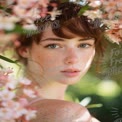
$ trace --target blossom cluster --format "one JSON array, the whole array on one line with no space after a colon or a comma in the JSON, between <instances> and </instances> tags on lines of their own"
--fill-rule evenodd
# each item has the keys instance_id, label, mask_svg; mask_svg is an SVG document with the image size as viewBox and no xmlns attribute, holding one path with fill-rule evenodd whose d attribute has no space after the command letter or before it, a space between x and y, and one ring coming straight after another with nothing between
<instances>
[{"instance_id":1,"label":"blossom cluster","mask_svg":"<svg viewBox=\"0 0 122 122\"><path fill-rule=\"evenodd\" d=\"M108 27L108 29L106 33L106 36L108 39L109 40L114 43L114 42L118 44L122 41L122 1L120 0L106 0L108 1L104 0L89 0L90 4L89 5L94 9L90 10L86 10L84 13L84 15L85 15L92 19L95 19L96 17L101 19L103 23L107 25Z\"/></svg>"},{"instance_id":2,"label":"blossom cluster","mask_svg":"<svg viewBox=\"0 0 122 122\"><path fill-rule=\"evenodd\" d=\"M4 43L12 40L13 42L16 40L17 40L18 31L17 30L19 25L19 28L21 24L21 29L35 30L37 29L34 23L34 21L38 19L43 18L48 14L51 16L50 18L52 21L55 20L56 16L60 16L61 15L61 11L58 10L58 2L51 2L51 0L6 0L0 0L0 36L4 37L0 39L0 43ZM107 33L108 37L113 43L114 42L118 43L121 42L122 38L122 1L120 0L95 0L68 0L66 1L73 2L80 4L84 6L88 3L90 7L90 11L89 9L85 10L84 15L89 17L92 19L98 18L102 19L103 23L105 23L108 27L109 29ZM53 8L52 11L48 11L47 7L48 7L50 6ZM6 33L6 31L9 31L9 37ZM13 38L13 34L15 36L16 34L16 38ZM111 40L111 36L113 39ZM17 44L15 41L15 45Z\"/></svg>"},{"instance_id":3,"label":"blossom cluster","mask_svg":"<svg viewBox=\"0 0 122 122\"><path fill-rule=\"evenodd\" d=\"M50 20L54 21L55 17L61 14L61 11L57 10L57 3L55 2L52 3L48 0L14 0L0 0L0 36L4 37L0 39L0 45L6 44L7 42L14 41L12 42L16 41L17 40L18 32L18 31L22 33L25 30L23 29L30 30L35 30L37 29L34 23L35 20L42 18L44 18L47 14L50 15ZM50 6L52 7L52 10L50 11L48 11L47 7ZM9 32L9 37L8 34L6 32ZM15 42L15 46L16 46L16 42Z\"/></svg>"},{"instance_id":4,"label":"blossom cluster","mask_svg":"<svg viewBox=\"0 0 122 122\"><path fill-rule=\"evenodd\" d=\"M35 117L36 117L36 110L33 108L29 106L29 103L28 98L33 98L37 97L36 92L26 87L29 86L31 83L31 81L25 78L21 78L17 79L13 76L11 75L9 75L13 72L12 69L8 68L9 69L4 69L0 70L0 121L3 122L16 122L18 120L23 120L27 122ZM17 95L17 90L22 87L22 95Z\"/></svg>"}]
</instances>

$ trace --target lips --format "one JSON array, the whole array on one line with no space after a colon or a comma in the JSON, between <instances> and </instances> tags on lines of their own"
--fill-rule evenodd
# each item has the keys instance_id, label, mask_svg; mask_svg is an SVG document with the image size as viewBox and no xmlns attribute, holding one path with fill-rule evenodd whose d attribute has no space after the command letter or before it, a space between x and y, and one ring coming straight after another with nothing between
<instances>
[{"instance_id":1,"label":"lips","mask_svg":"<svg viewBox=\"0 0 122 122\"><path fill-rule=\"evenodd\" d=\"M78 76L80 74L80 70L78 69L68 69L61 71L65 76L72 77Z\"/></svg>"}]
</instances>

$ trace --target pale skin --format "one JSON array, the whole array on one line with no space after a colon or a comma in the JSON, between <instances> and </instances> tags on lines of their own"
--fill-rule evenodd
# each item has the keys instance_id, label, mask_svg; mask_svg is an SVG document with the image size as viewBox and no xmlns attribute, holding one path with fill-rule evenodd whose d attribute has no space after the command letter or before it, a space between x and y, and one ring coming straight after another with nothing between
<instances>
[{"instance_id":1,"label":"pale skin","mask_svg":"<svg viewBox=\"0 0 122 122\"><path fill-rule=\"evenodd\" d=\"M24 58L27 58L26 74L25 74L27 78L31 80L35 89L38 90L38 94L40 98L45 99L36 102L31 105L38 107L36 108L40 108L38 111L38 115L35 121L34 122L85 122L89 122L93 119L92 118L87 109L84 107L78 104L66 101L64 101L65 92L68 86L69 85L77 83L86 73L88 70L94 57L95 53L95 48L94 39L90 38L86 38L80 37L71 33L67 31L64 32L68 34L73 37L70 39L62 38L55 36L50 27L48 27L44 32L40 42L39 44L33 43L31 47L25 47L20 49L19 52ZM97 120L94 120L93 122L97 122ZM59 120L59 116L60 114L60 118Z\"/></svg>"}]
</instances>

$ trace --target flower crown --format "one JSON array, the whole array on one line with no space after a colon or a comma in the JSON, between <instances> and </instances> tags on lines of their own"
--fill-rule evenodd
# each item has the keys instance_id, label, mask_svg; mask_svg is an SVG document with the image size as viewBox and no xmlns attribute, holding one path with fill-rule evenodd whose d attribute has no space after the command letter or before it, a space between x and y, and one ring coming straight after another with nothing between
<instances>
[{"instance_id":1,"label":"flower crown","mask_svg":"<svg viewBox=\"0 0 122 122\"><path fill-rule=\"evenodd\" d=\"M83 15L86 16L91 19L89 20L94 20L98 17L101 21L100 27L101 26L107 25L106 32L106 38L112 42L114 42L118 44L122 41L122 13L121 15L122 9L122 4L118 4L121 3L121 0L116 0L116 2L111 0L106 1L100 0L61 0L65 2L60 2L60 0L29 0L31 1L25 0L4 0L0 1L0 35L5 38L0 40L0 43L4 43L9 41L12 40L16 40L17 34L25 32L24 30L35 30L36 28L35 24L34 26L34 21L38 19L42 18L42 19L48 15L50 15L50 20L52 21L56 19L56 17L60 16L62 13L62 11L58 10L58 8L59 4L67 2L71 2L76 4L81 7L77 12L76 15L77 16ZM16 41L12 41L16 44L14 45L16 45L20 44ZM95 24L99 23L97 22L99 21L95 21ZM65 6L66 8L70 6ZM9 31L9 34L6 34L6 32L8 33ZM111 12L111 13L109 12L110 10Z\"/></svg>"},{"instance_id":2,"label":"flower crown","mask_svg":"<svg viewBox=\"0 0 122 122\"><path fill-rule=\"evenodd\" d=\"M73 9L75 12L75 9L80 9L77 11L76 16L80 16L83 15L87 17L90 24L91 23L94 27L98 27L104 31L106 30L105 34L105 38L110 41L110 42L120 44L118 43L122 41L122 13L121 15L122 11L122 4L121 4L120 0L115 1L111 1L107 0L109 1L97 0L70 0L70 2L73 2L79 6L79 8L78 7ZM111 4L113 5L112 7L110 6ZM120 6L118 3L120 2ZM108 12L111 11L112 13Z\"/></svg>"}]
</instances>

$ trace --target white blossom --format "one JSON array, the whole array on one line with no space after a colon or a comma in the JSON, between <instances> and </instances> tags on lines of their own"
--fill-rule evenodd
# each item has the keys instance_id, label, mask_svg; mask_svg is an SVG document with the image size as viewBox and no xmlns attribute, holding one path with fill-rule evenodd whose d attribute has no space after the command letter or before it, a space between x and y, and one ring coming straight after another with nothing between
<instances>
[{"instance_id":1,"label":"white blossom","mask_svg":"<svg viewBox=\"0 0 122 122\"><path fill-rule=\"evenodd\" d=\"M51 19L52 21L56 19L56 16L61 15L62 12L59 10L58 11L56 7L55 7L52 12L47 12L51 15Z\"/></svg>"},{"instance_id":2,"label":"white blossom","mask_svg":"<svg viewBox=\"0 0 122 122\"><path fill-rule=\"evenodd\" d=\"M93 20L96 18L102 18L102 12L99 10L89 10L91 11L88 10L86 11L85 11L83 15L87 16L88 17Z\"/></svg>"},{"instance_id":3,"label":"white blossom","mask_svg":"<svg viewBox=\"0 0 122 122\"><path fill-rule=\"evenodd\" d=\"M11 99L15 98L16 94L15 96L15 93L5 88L4 90L0 91L0 100L6 101L7 100L13 100Z\"/></svg>"},{"instance_id":4,"label":"white blossom","mask_svg":"<svg viewBox=\"0 0 122 122\"><path fill-rule=\"evenodd\" d=\"M31 110L30 112L29 110L25 116L26 120L30 120L36 117L36 115L37 111L35 110Z\"/></svg>"},{"instance_id":5,"label":"white blossom","mask_svg":"<svg viewBox=\"0 0 122 122\"><path fill-rule=\"evenodd\" d=\"M30 85L31 84L31 80L28 79L24 77L23 78L19 78L18 82L24 85Z\"/></svg>"},{"instance_id":6,"label":"white blossom","mask_svg":"<svg viewBox=\"0 0 122 122\"><path fill-rule=\"evenodd\" d=\"M23 89L23 93L29 97L32 98L38 97L36 96L34 91L30 89Z\"/></svg>"}]
</instances>

